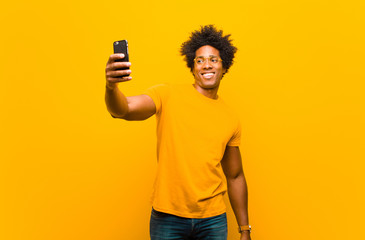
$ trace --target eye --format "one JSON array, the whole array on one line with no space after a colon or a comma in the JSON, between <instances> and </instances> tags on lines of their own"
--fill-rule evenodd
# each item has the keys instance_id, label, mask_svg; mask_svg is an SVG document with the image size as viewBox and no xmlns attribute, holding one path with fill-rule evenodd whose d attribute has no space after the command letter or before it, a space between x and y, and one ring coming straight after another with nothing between
<instances>
[{"instance_id":1,"label":"eye","mask_svg":"<svg viewBox=\"0 0 365 240\"><path fill-rule=\"evenodd\" d=\"M200 64L204 62L204 59L200 58L197 58L196 61L197 64Z\"/></svg>"},{"instance_id":2,"label":"eye","mask_svg":"<svg viewBox=\"0 0 365 240\"><path fill-rule=\"evenodd\" d=\"M218 62L218 58L211 58L211 62L216 63Z\"/></svg>"}]
</instances>

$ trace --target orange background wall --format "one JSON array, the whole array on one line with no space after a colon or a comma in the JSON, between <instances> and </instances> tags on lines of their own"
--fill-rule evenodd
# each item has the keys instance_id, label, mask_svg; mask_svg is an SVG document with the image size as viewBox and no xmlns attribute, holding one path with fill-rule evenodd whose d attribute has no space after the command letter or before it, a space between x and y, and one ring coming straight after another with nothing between
<instances>
[{"instance_id":1,"label":"orange background wall","mask_svg":"<svg viewBox=\"0 0 365 240\"><path fill-rule=\"evenodd\" d=\"M86 240L149 239L148 227L150 212L149 198L156 168L155 151L155 118L140 122L127 122L109 117L104 102L104 70L114 40L128 39L134 80L120 86L127 95L138 94L154 84L166 82L192 83L192 77L178 53L180 45L200 25L213 24L231 34L239 50L233 66L223 80L219 94L236 108L242 120L243 136L241 147L245 172L249 187L249 208L253 239L288 240L365 239L363 228L365 210L364 177L365 109L364 84L365 76L364 1L267 0L245 1L166 1L19 1L1 3L0 18L1 29L0 48L0 115L0 191L0 240ZM229 207L229 239L238 239L235 219Z\"/></svg>"}]
</instances>

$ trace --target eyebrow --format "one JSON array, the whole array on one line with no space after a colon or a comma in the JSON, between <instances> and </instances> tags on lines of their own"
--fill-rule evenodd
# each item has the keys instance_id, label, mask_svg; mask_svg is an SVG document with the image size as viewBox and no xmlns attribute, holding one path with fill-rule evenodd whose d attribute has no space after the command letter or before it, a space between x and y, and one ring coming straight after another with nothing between
<instances>
[{"instance_id":1,"label":"eyebrow","mask_svg":"<svg viewBox=\"0 0 365 240\"><path fill-rule=\"evenodd\" d=\"M207 57L219 57L215 55L214 55L210 55ZM207 56L198 56L195 58L203 57L203 58Z\"/></svg>"}]
</instances>

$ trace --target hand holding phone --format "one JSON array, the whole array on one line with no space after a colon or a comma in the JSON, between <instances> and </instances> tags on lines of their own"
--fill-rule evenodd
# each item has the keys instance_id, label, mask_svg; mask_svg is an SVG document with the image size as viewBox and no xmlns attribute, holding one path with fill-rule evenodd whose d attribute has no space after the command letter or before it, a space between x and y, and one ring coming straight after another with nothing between
<instances>
[{"instance_id":1,"label":"hand holding phone","mask_svg":"<svg viewBox=\"0 0 365 240\"><path fill-rule=\"evenodd\" d=\"M115 54L119 53L123 53L125 57L122 59L114 60L117 62L129 62L128 44L127 40L122 40L118 41L115 41L113 44L114 52ZM130 67L127 67L123 68L119 68L116 70L128 70L129 68ZM123 75L125 76L129 76L129 74L127 75Z\"/></svg>"},{"instance_id":2,"label":"hand holding phone","mask_svg":"<svg viewBox=\"0 0 365 240\"><path fill-rule=\"evenodd\" d=\"M129 59L128 47L127 40L120 40L122 41L117 41L113 43L114 52L115 53L110 56L106 66L105 73L106 75L107 85L111 88L115 87L117 83L131 80L130 74L131 72L129 68L130 64ZM119 55L121 54L125 55L123 56Z\"/></svg>"}]
</instances>

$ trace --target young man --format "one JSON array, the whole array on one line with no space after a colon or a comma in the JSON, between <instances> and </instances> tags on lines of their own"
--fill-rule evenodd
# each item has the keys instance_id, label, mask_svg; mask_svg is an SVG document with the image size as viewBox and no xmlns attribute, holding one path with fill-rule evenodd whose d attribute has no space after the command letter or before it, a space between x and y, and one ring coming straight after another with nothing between
<instances>
[{"instance_id":1,"label":"young man","mask_svg":"<svg viewBox=\"0 0 365 240\"><path fill-rule=\"evenodd\" d=\"M217 30L213 25L203 27L199 30L192 33L189 40L182 44L181 51L195 79L194 84L187 84L175 85L163 84L155 86L149 89L142 95L127 97L118 89L117 83L132 80L132 76L124 76L130 74L132 70L116 70L125 67L129 67L131 63L115 61L123 58L123 54L115 54L111 55L106 67L106 93L105 98L108 111L114 117L129 120L144 120L156 114L157 122L157 142L158 166L152 201L152 209L150 225L150 235L152 240L185 239L196 239L227 240L227 231L226 208L223 200L223 196L227 189L231 205L235 214L241 235L241 240L250 240L250 228L248 220L247 199L247 186L242 167L239 145L241 134L241 129L238 117L224 102L217 94L221 80L232 64L236 48L231 44L230 35L223 36L223 32ZM226 175L227 183L223 182Z\"/></svg>"}]
</instances>

